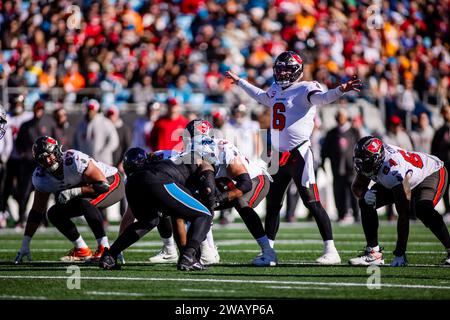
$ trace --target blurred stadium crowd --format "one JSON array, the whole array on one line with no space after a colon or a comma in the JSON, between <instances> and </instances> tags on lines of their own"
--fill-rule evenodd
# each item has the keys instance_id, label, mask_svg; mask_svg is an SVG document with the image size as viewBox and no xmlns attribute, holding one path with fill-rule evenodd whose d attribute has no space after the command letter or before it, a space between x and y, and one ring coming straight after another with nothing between
<instances>
[{"instance_id":1,"label":"blurred stadium crowd","mask_svg":"<svg viewBox=\"0 0 450 320\"><path fill-rule=\"evenodd\" d=\"M105 162L120 166L121 156L128 146L140 146L150 150L175 148L178 142L171 139L172 132L196 116L206 116L249 157L254 158L261 154L267 138L258 131L269 127L270 113L257 108L224 78L224 71L231 69L260 87L267 87L272 81L272 61L280 52L287 50L298 51L305 61L305 80L318 80L326 88L333 88L355 74L363 80L364 88L360 95L346 95L342 103L352 103L361 98L375 107L387 126L374 133L385 137L385 142L438 155L450 170L449 41L449 1L438 1L278 0L216 1L194 0L177 1L117 0L44 1L6 0L0 2L0 83L3 88L1 102L9 112L9 132L0 143L0 214L6 217L8 196L14 195L19 204L19 228L25 220L25 209L31 189L30 176L33 169L31 150L33 139L42 134L51 134L68 147L75 147ZM312 138L318 170L326 158L330 159L339 220L345 221L352 211L352 221L358 219L357 207L351 195L339 203L342 198L338 193L353 177L351 147L358 137L370 134L362 114L350 116L343 107L336 112L336 127L325 132L318 117ZM146 108L146 114L136 119L121 119L130 104ZM292 221L296 200L293 192L288 192L287 220ZM66 109L73 110L74 106L87 115L75 121L68 120ZM109 137L102 141L89 139L92 130L102 131L95 135ZM100 147L105 154L98 155L96 143L109 145ZM450 213L450 204L446 196L445 211ZM118 135L112 134L110 122L116 127Z\"/></svg>"}]
</instances>

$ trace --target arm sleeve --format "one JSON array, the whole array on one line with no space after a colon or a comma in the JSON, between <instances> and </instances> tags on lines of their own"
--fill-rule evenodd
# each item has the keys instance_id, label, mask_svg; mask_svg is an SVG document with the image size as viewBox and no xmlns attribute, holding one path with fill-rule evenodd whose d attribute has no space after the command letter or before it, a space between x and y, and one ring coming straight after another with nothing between
<instances>
[{"instance_id":1,"label":"arm sleeve","mask_svg":"<svg viewBox=\"0 0 450 320\"><path fill-rule=\"evenodd\" d=\"M264 105L269 107L270 105L271 100L266 91L263 90L251 84L247 81L243 79L240 79L237 84L240 87L252 98L258 102Z\"/></svg>"},{"instance_id":2,"label":"arm sleeve","mask_svg":"<svg viewBox=\"0 0 450 320\"><path fill-rule=\"evenodd\" d=\"M344 93L339 90L339 87L326 91L325 93L319 90L312 90L308 92L307 99L312 105L323 105L331 103L339 99L343 94Z\"/></svg>"}]
</instances>

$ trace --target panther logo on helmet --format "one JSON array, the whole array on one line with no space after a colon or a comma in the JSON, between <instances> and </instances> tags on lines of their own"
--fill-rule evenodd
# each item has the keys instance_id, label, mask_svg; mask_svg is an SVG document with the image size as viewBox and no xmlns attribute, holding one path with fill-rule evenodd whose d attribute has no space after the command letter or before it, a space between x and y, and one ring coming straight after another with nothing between
<instances>
[{"instance_id":1,"label":"panther logo on helmet","mask_svg":"<svg viewBox=\"0 0 450 320\"><path fill-rule=\"evenodd\" d=\"M145 150L141 148L137 147L133 147L133 148L128 149L124 155L123 164L124 171L127 176L138 170L142 169L148 162L148 156Z\"/></svg>"}]
</instances>

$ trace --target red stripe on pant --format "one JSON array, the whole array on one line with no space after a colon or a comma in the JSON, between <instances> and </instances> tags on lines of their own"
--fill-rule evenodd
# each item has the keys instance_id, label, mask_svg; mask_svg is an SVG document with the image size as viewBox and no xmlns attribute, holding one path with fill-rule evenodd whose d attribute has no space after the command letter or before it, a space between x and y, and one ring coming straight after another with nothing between
<instances>
[{"instance_id":1,"label":"red stripe on pant","mask_svg":"<svg viewBox=\"0 0 450 320\"><path fill-rule=\"evenodd\" d=\"M442 167L439 171L439 175L440 175L438 187L437 192L433 200L433 204L435 207L440 199L440 198L445 181L445 169Z\"/></svg>"},{"instance_id":2,"label":"red stripe on pant","mask_svg":"<svg viewBox=\"0 0 450 320\"><path fill-rule=\"evenodd\" d=\"M320 200L319 191L318 193L317 185L315 184L313 184L313 188L315 199L315 200L319 202Z\"/></svg>"},{"instance_id":3,"label":"red stripe on pant","mask_svg":"<svg viewBox=\"0 0 450 320\"><path fill-rule=\"evenodd\" d=\"M117 188L120 182L120 176L117 172L114 176L114 180L109 189L108 192L104 193L100 195L96 198L90 201L91 204L95 206L96 205L106 198L109 194Z\"/></svg>"},{"instance_id":4,"label":"red stripe on pant","mask_svg":"<svg viewBox=\"0 0 450 320\"><path fill-rule=\"evenodd\" d=\"M249 202L249 206L253 208L253 203L255 202L264 186L264 177L261 175L259 175L258 178L259 178L259 182L254 194L250 200Z\"/></svg>"}]
</instances>

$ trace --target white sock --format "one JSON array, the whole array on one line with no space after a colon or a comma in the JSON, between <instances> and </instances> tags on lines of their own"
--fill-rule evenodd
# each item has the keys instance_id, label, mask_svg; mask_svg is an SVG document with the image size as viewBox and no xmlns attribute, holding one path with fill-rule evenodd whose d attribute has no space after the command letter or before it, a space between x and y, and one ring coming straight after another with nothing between
<instances>
[{"instance_id":1,"label":"white sock","mask_svg":"<svg viewBox=\"0 0 450 320\"><path fill-rule=\"evenodd\" d=\"M378 245L374 247L372 247L372 249L373 251L378 252L380 251L379 245Z\"/></svg>"},{"instance_id":2,"label":"white sock","mask_svg":"<svg viewBox=\"0 0 450 320\"><path fill-rule=\"evenodd\" d=\"M87 248L88 247L84 240L83 239L81 235L80 234L79 238L74 241L72 241L72 242L77 249L83 248Z\"/></svg>"},{"instance_id":3,"label":"white sock","mask_svg":"<svg viewBox=\"0 0 450 320\"><path fill-rule=\"evenodd\" d=\"M327 240L325 241L324 242L324 249L325 253L337 253L337 249L336 249L334 244L334 240Z\"/></svg>"},{"instance_id":4,"label":"white sock","mask_svg":"<svg viewBox=\"0 0 450 320\"><path fill-rule=\"evenodd\" d=\"M103 238L96 239L98 244L98 245L102 245L104 247L108 247L108 248L110 247L109 244L108 238L105 236L101 237Z\"/></svg>"},{"instance_id":5,"label":"white sock","mask_svg":"<svg viewBox=\"0 0 450 320\"><path fill-rule=\"evenodd\" d=\"M270 247L273 248L274 246L274 244L275 240L268 239Z\"/></svg>"},{"instance_id":6,"label":"white sock","mask_svg":"<svg viewBox=\"0 0 450 320\"><path fill-rule=\"evenodd\" d=\"M208 245L211 249L215 249L215 247L212 231L212 225L206 236L206 239L208 243Z\"/></svg>"},{"instance_id":7,"label":"white sock","mask_svg":"<svg viewBox=\"0 0 450 320\"><path fill-rule=\"evenodd\" d=\"M161 239L163 243L164 247L171 249L175 247L175 242L173 236L168 237L170 238L162 238L161 236Z\"/></svg>"},{"instance_id":8,"label":"white sock","mask_svg":"<svg viewBox=\"0 0 450 320\"><path fill-rule=\"evenodd\" d=\"M31 237L29 236L24 236L23 238L22 245L22 249L20 250L25 250L29 249L29 245L31 240Z\"/></svg>"},{"instance_id":9,"label":"white sock","mask_svg":"<svg viewBox=\"0 0 450 320\"><path fill-rule=\"evenodd\" d=\"M256 240L258 244L261 248L263 250L271 247L269 240L266 235L262 237L257 239Z\"/></svg>"}]
</instances>

